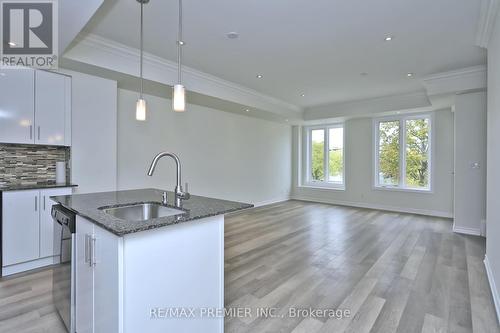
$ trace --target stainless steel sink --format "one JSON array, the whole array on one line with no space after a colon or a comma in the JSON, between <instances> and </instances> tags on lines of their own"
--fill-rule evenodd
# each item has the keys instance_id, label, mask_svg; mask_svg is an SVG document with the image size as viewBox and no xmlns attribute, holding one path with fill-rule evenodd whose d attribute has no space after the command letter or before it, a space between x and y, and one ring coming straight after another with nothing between
<instances>
[{"instance_id":1,"label":"stainless steel sink","mask_svg":"<svg viewBox=\"0 0 500 333\"><path fill-rule=\"evenodd\" d=\"M180 215L185 213L185 211L165 206L158 203L143 203L141 204L129 205L125 206L109 208L102 208L102 211L119 219L130 221L142 221L162 217Z\"/></svg>"}]
</instances>

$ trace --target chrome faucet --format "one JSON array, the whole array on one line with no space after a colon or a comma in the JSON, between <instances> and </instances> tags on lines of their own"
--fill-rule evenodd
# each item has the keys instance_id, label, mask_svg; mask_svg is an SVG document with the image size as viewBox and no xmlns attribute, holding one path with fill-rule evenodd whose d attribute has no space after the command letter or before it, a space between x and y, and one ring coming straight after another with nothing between
<instances>
[{"instance_id":1,"label":"chrome faucet","mask_svg":"<svg viewBox=\"0 0 500 333\"><path fill-rule=\"evenodd\" d=\"M177 175L176 179L175 196L175 206L181 207L182 203L182 200L187 200L190 198L190 194L188 192L188 185L186 182L185 188L185 192L181 185L181 163L179 158L176 154L168 152L161 152L155 156L152 162L148 172L148 176L152 176L158 162L162 157L167 156L171 157L175 161L176 165ZM167 192L164 192L162 196L162 203L166 205L167 203Z\"/></svg>"}]
</instances>

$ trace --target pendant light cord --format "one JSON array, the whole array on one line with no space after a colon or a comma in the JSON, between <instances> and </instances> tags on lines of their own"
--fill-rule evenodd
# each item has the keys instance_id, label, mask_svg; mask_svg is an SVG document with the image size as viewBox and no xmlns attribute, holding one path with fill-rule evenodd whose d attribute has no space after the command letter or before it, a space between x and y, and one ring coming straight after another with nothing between
<instances>
[{"instance_id":1,"label":"pendant light cord","mask_svg":"<svg viewBox=\"0 0 500 333\"><path fill-rule=\"evenodd\" d=\"M183 30L182 32L183 25L182 18L183 20L182 4L182 0L179 0L179 20L178 25L179 23L178 32L178 42L177 40L178 48L178 84L181 84L182 78L182 70L181 72L182 64L182 47L184 43L182 37L183 39Z\"/></svg>"},{"instance_id":2,"label":"pendant light cord","mask_svg":"<svg viewBox=\"0 0 500 333\"><path fill-rule=\"evenodd\" d=\"M140 79L140 98L143 99L143 10L144 2L141 1L140 7Z\"/></svg>"}]
</instances>

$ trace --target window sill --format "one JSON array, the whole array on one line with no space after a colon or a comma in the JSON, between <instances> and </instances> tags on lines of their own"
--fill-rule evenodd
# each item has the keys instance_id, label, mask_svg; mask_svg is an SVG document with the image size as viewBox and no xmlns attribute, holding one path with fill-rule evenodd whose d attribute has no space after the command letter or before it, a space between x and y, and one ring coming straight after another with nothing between
<instances>
[{"instance_id":1,"label":"window sill","mask_svg":"<svg viewBox=\"0 0 500 333\"><path fill-rule=\"evenodd\" d=\"M300 185L299 188L313 189L326 190L341 191L345 191L345 186L339 185L329 185L309 184L303 184L305 185Z\"/></svg>"},{"instance_id":2,"label":"window sill","mask_svg":"<svg viewBox=\"0 0 500 333\"><path fill-rule=\"evenodd\" d=\"M403 192L416 193L429 194L433 194L433 191L430 189L426 189L408 188L392 187L374 186L373 189L376 190L386 191Z\"/></svg>"}]
</instances>

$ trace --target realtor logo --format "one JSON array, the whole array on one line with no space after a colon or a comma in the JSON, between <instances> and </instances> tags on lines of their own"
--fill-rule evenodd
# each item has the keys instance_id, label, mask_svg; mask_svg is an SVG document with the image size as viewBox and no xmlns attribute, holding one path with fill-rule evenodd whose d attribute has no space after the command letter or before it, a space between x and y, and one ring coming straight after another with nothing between
<instances>
[{"instance_id":1,"label":"realtor logo","mask_svg":"<svg viewBox=\"0 0 500 333\"><path fill-rule=\"evenodd\" d=\"M56 0L38 0L26 1L19 0L15 1L0 1L0 17L2 22L0 26L1 32L0 34L1 38L0 53L2 66L20 66L40 68L53 69L57 67L57 44L58 40L57 31L57 21L58 13Z\"/></svg>"}]
</instances>

